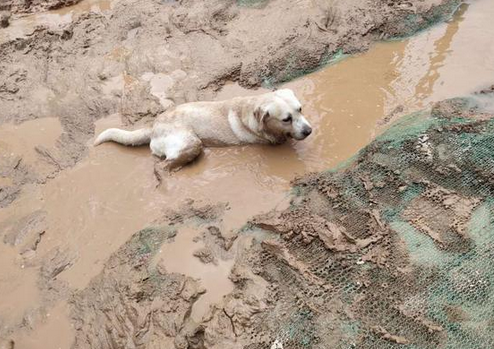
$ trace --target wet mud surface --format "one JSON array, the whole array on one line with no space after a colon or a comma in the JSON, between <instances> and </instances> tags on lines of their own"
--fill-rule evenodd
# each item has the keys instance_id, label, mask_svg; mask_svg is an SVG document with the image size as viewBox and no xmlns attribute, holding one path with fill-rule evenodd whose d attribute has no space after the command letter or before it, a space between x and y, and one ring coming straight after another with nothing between
<instances>
[{"instance_id":1,"label":"wet mud surface","mask_svg":"<svg viewBox=\"0 0 494 349\"><path fill-rule=\"evenodd\" d=\"M42 11L59 9L64 7L74 5L82 0L16 0L4 0L0 5L0 11L9 12L9 14L19 14L40 12Z\"/></svg>"},{"instance_id":2,"label":"wet mud surface","mask_svg":"<svg viewBox=\"0 0 494 349\"><path fill-rule=\"evenodd\" d=\"M435 104L432 109L403 119L377 138L343 169L305 176L294 181L295 193L289 207L256 216L234 237L226 239L220 221L227 207L223 205L212 206L191 202L166 213L147 228L136 233L107 260L102 271L84 288L69 296L76 348L159 347L163 345L180 348L268 348L277 342L288 348L348 348L391 348L409 344L422 348L434 348L451 345L469 348L473 340L481 348L492 343L492 332L477 326L491 316L490 310L493 276L489 267L492 256L491 203L494 192L492 173L494 113L477 108L476 99L453 99ZM223 285L220 267L210 280L206 270L209 265L230 265ZM206 309L199 303L207 292L212 292L210 307Z\"/></svg>"},{"instance_id":3,"label":"wet mud surface","mask_svg":"<svg viewBox=\"0 0 494 349\"><path fill-rule=\"evenodd\" d=\"M492 295L491 273L485 270L490 263L492 242L490 233L478 227L488 223L489 219L477 217L478 212L486 209L492 193L491 174L491 161L484 161L492 156L492 113L479 111L469 99L455 99L437 103L430 111L415 114L399 122L361 151L345 169L306 176L293 182L299 193L288 210L258 217L252 221L253 226L275 234L272 238L263 240L254 255L262 278L271 282L277 303L262 321L263 325L278 310L272 319L285 324L277 333L272 335L271 340L280 339L289 348L309 347L326 348L329 342L335 348L389 348L408 344L418 348L461 347L469 348L490 346L493 331L450 319L445 314L451 307L458 309L477 325L489 316L490 311L482 311L478 307ZM300 328L292 330L293 322L299 322ZM293 320L293 314L299 314L302 320Z\"/></svg>"},{"instance_id":4,"label":"wet mud surface","mask_svg":"<svg viewBox=\"0 0 494 349\"><path fill-rule=\"evenodd\" d=\"M69 2L6 2L0 10L9 10L8 26L0 30L0 219L0 348L10 348L215 348L385 348L488 347L492 341L490 331L475 330L487 324L490 315L478 305L490 301L491 274L478 268L489 259L491 150L489 146L492 106L491 95L494 49L491 42L493 6L486 0L460 5L456 1L392 2L243 1L213 2L207 8L195 1L87 1L66 8ZM316 131L307 141L276 147L249 147L208 149L199 161L159 183L153 173L153 159L147 147L129 149L111 143L95 149L90 146L93 135L106 127L138 127L149 122L173 104L259 93L283 81L298 94ZM410 39L376 43L364 54L374 40L404 36L419 32ZM473 97L437 103L445 99L483 90ZM431 24L445 20L457 9L452 21L429 28ZM312 74L304 75L328 62L334 63ZM402 115L424 110L402 120ZM471 292L466 283L483 292ZM358 152L350 162L340 164ZM337 165L341 170L326 172Z\"/></svg>"}]
</instances>

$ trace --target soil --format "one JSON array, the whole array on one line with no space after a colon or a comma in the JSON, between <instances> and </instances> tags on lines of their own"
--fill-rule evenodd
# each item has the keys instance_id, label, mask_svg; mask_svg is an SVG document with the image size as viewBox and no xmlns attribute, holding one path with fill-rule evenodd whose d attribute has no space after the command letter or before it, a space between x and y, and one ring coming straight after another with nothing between
<instances>
[{"instance_id":1,"label":"soil","mask_svg":"<svg viewBox=\"0 0 494 349\"><path fill-rule=\"evenodd\" d=\"M0 5L0 10L7 11L15 14L22 13L31 13L49 10L53 10L67 6L73 5L79 2L81 0L33 0L9 0L3 1Z\"/></svg>"},{"instance_id":2,"label":"soil","mask_svg":"<svg viewBox=\"0 0 494 349\"><path fill-rule=\"evenodd\" d=\"M436 103L431 112L415 118L416 125L427 123L422 117L434 119L432 126L406 134L413 126L407 125L392 129L366 147L344 170L310 175L296 180L294 184L298 192L289 209L258 216L251 222L253 226L274 234L249 251L251 268L271 284L271 296L277 301L260 318L258 325L261 333L273 331L268 340L257 338L264 347L277 338L291 348L303 347L303 342L310 341L310 347L326 349L331 342L336 348L346 343L359 348L395 347L389 343L414 345L421 348L438 348L450 343L452 332L445 330L449 322L424 310L435 296L434 312L444 307L452 314L448 305L452 297L467 297L459 287L439 295L456 271L469 274L467 263L460 262L462 257L474 253L482 260L486 251L477 250L472 227L474 213L489 195L492 181L485 176L490 176L489 165L477 160L477 149L471 149L458 159L454 154L462 153L460 135L490 132L493 114L479 112L464 98ZM293 321L290 317L298 313L308 314L294 335L286 333ZM468 331L460 333L454 346L470 347L472 340ZM452 115L469 120L461 125L441 127L444 119L452 120ZM470 297L477 293L487 292L472 284ZM359 326L356 330L344 329L343 324ZM459 185L460 178L471 175L471 179ZM491 332L487 330L478 334L490 338ZM452 153L439 155L447 147ZM269 321L276 321L277 326L268 327ZM422 145L425 141L429 145L426 150ZM421 233L432 239L423 239ZM481 337L476 343L485 343Z\"/></svg>"},{"instance_id":3,"label":"soil","mask_svg":"<svg viewBox=\"0 0 494 349\"><path fill-rule=\"evenodd\" d=\"M2 1L0 12L5 28L0 28L0 239L0 348L25 348L208 348L387 347L412 342L425 348L444 342L444 325L409 305L425 291L415 280L433 280L438 270L419 268L420 254L409 254L386 210L405 200L395 195L419 184L422 193L404 205L400 216L415 230L430 237L440 251L463 254L473 248L468 223L485 200L480 194L449 187L443 177L475 167L469 163L436 163L428 173L420 163L399 170L396 164L376 163L377 156L400 157L380 141L371 142L347 169L333 173L319 172L339 164L366 146L388 123L407 113L433 105L430 119L451 120L464 116L476 121L468 125L453 125L445 131L451 137L470 132L482 134L490 119L490 98L478 98L486 112L466 108L463 99L433 104L442 99L467 94L491 85L492 28L488 0L472 5L443 0L407 1L213 1L206 6L196 1L84 0L69 8L70 1L16 1ZM131 149L111 144L96 148L89 147L94 134L109 126L138 127L149 122L173 104L259 93L285 81L300 97L316 131L308 141L279 147L248 147L206 150L205 156L181 172L158 182L152 171L154 160L146 147ZM429 130L409 149L424 161L448 153ZM367 54L361 55L375 40L408 36L446 19L457 9L453 22L422 32L410 40L378 43ZM471 315L453 304L447 306L449 318L465 321ZM345 60L310 75L297 78L345 56ZM287 194L295 174L305 175L293 182L295 196ZM480 167L477 178L489 182L489 176ZM384 175L376 180L371 174L376 165ZM484 52L472 49L482 44Z\"/></svg>"}]
</instances>

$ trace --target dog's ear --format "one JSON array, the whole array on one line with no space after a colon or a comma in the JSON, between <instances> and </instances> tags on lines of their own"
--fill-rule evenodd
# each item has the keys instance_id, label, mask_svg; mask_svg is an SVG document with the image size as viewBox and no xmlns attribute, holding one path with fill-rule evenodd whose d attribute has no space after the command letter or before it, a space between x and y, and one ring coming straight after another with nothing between
<instances>
[{"instance_id":1,"label":"dog's ear","mask_svg":"<svg viewBox=\"0 0 494 349\"><path fill-rule=\"evenodd\" d=\"M268 110L263 110L263 108L259 107L254 110L254 115L257 121L262 124L263 123L268 119L270 115Z\"/></svg>"}]
</instances>

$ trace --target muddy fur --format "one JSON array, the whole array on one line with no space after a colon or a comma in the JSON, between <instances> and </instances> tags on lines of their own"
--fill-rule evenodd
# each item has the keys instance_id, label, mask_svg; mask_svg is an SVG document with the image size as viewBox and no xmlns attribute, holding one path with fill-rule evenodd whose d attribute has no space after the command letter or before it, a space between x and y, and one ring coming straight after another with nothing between
<instances>
[{"instance_id":1,"label":"muddy fur","mask_svg":"<svg viewBox=\"0 0 494 349\"><path fill-rule=\"evenodd\" d=\"M281 144L290 139L303 140L311 134L312 129L309 123L302 114L302 105L291 89L281 89L276 91L252 97L237 97L225 101L188 103L176 107L162 114L154 124L152 128L147 128L129 131L112 128L104 131L94 141L95 146L109 141L132 146L149 144L152 154L164 160L164 166L168 169L177 169L191 162L201 154L203 147L212 146L228 146L252 144Z\"/></svg>"}]
</instances>

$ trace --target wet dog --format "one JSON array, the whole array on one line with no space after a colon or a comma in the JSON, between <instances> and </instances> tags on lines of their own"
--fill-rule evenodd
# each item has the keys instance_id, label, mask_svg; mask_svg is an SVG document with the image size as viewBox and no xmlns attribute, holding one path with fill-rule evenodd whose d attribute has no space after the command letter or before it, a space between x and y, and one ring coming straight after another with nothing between
<instances>
[{"instance_id":1,"label":"wet dog","mask_svg":"<svg viewBox=\"0 0 494 349\"><path fill-rule=\"evenodd\" d=\"M131 131L127 131L114 128L105 130L95 139L94 146L98 145L104 142L113 141L121 144L135 146L149 143L153 154L165 160L165 168L170 170L179 168L194 160L202 151L203 147L240 145L253 144L280 144L291 138L301 141L311 134L312 129L309 123L302 114L302 106L291 89L281 89L276 91L256 96L239 97L224 101L210 102L196 102L183 104L175 107L159 116L152 127Z\"/></svg>"}]
</instances>

